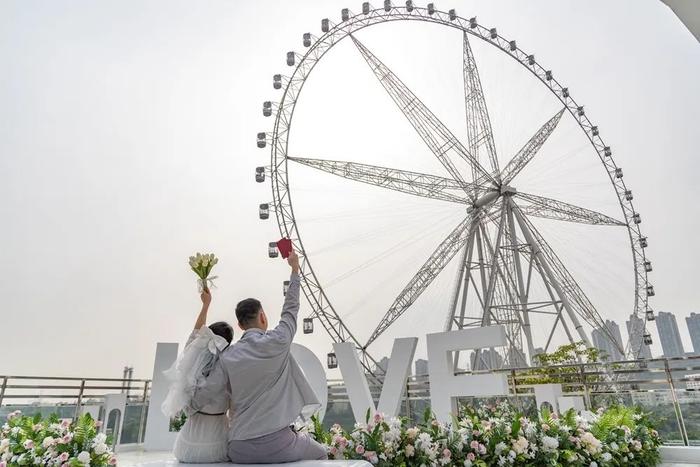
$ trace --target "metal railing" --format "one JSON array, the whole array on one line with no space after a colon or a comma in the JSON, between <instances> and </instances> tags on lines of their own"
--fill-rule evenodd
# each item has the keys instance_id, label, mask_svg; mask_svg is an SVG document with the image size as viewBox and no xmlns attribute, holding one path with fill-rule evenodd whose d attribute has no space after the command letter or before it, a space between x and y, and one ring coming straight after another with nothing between
<instances>
[{"instance_id":1,"label":"metal railing","mask_svg":"<svg viewBox=\"0 0 700 467\"><path fill-rule=\"evenodd\" d=\"M638 404L658 416L662 435L668 444L700 445L700 356L605 363L586 364L580 363L554 366L504 369L493 372L507 375L510 390L508 396L464 399L464 403L482 403L488 400L507 398L525 413L533 416L536 409L533 386L537 384L560 383L565 395L580 395L588 408L593 409L612 403ZM0 416L18 408L27 413L42 413L59 412L63 417L74 418L84 411L90 411L104 419L103 406L105 394L119 392L127 394L127 409L121 426L123 444L143 442L150 391L150 379L90 378L23 376L0 376ZM430 405L430 386L427 374L408 377L401 415L418 420ZM328 405L325 420L327 424L337 422L352 427L353 418L344 384L339 380L328 380ZM373 396L378 400L381 389L378 385L369 385Z\"/></svg>"},{"instance_id":2,"label":"metal railing","mask_svg":"<svg viewBox=\"0 0 700 467\"><path fill-rule=\"evenodd\" d=\"M120 424L123 444L138 443L142 442L144 437L151 381L146 379L96 378L28 376L0 375L0 418L13 410L19 409L26 414L42 413L44 415L51 413L57 413L63 418L77 419L80 414L86 411L108 424L107 415L102 412L106 394L126 393L126 407ZM115 428L108 425L108 431Z\"/></svg>"}]
</instances>

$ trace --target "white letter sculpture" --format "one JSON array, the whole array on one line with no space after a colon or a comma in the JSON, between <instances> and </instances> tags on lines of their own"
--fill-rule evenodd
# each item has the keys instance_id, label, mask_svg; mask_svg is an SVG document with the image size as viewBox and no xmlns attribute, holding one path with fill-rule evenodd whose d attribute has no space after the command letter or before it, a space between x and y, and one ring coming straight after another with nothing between
<instances>
[{"instance_id":1,"label":"white letter sculpture","mask_svg":"<svg viewBox=\"0 0 700 467\"><path fill-rule=\"evenodd\" d=\"M303 372L306 378L317 397L321 405L317 412L316 412L320 421L324 418L328 400L328 387L326 375L323 365L315 354L305 346L296 343L292 343L291 348L291 354Z\"/></svg>"},{"instance_id":2,"label":"white letter sculpture","mask_svg":"<svg viewBox=\"0 0 700 467\"><path fill-rule=\"evenodd\" d=\"M443 422L449 422L452 414L456 415L458 410L456 398L460 396L490 396L505 395L509 393L506 374L454 375L452 352L456 351L506 346L506 335L504 325L493 326L436 333L427 335L427 349L429 365L429 377L432 409L437 419Z\"/></svg>"},{"instance_id":3,"label":"white letter sculpture","mask_svg":"<svg viewBox=\"0 0 700 467\"><path fill-rule=\"evenodd\" d=\"M398 338L394 342L378 405L376 409L370 391L364 372L353 344L348 342L337 343L333 345L352 409L357 422L364 422L367 410L372 414L377 410L389 417L398 416L402 397L406 389L406 384L418 339L414 337L409 338Z\"/></svg>"},{"instance_id":4,"label":"white letter sculpture","mask_svg":"<svg viewBox=\"0 0 700 467\"><path fill-rule=\"evenodd\" d=\"M176 360L178 353L178 343L157 343L152 380L148 416L146 422L144 445L146 451L167 451L172 450L177 433L169 431L169 418L163 414L160 408L168 393L170 384L168 378L163 374L165 370L169 369ZM126 414L122 414L123 421Z\"/></svg>"}]
</instances>

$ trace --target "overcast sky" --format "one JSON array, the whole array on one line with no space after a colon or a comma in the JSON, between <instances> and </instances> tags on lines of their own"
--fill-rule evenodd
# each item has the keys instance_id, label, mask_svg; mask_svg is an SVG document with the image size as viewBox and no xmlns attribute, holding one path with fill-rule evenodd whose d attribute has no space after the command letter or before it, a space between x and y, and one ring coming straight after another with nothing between
<instances>
[{"instance_id":1,"label":"overcast sky","mask_svg":"<svg viewBox=\"0 0 700 467\"><path fill-rule=\"evenodd\" d=\"M321 18L339 20L341 7L359 11L362 2L312 1L1 1L0 5L0 246L0 373L118 377L124 365L133 365L137 376L150 377L156 342L184 342L199 308L194 275L187 268L186 258L195 251L212 251L221 258L211 318L232 320L236 301L249 296L259 297L273 320L278 317L287 265L267 258L267 243L280 237L274 220L258 221L257 204L271 200L269 186L253 182L254 166L269 164L269 152L255 148L255 133L269 130L272 122L261 115L262 102L280 97L271 86L273 73L290 73L284 61L288 50L302 51L302 33L320 34ZM700 45L661 1L513 1L442 1L437 6L496 28L551 69L598 125L634 193L653 266L654 309L675 312L688 351L690 346L684 319L692 310L700 313L697 184L700 107ZM290 183L305 246L333 302L359 335L368 334L406 281L459 219L452 207L347 185L303 169L292 169ZM325 57L302 93L289 149L294 155L366 162L408 169L440 170L347 40ZM461 85L461 35L432 26L398 23L364 31L357 36L400 75L457 135L465 135ZM538 224L605 317L622 324L632 309L632 262L625 232L598 234L575 226ZM503 164L559 107L536 81L484 44L474 44ZM603 169L570 120L563 119L558 133L523 178L521 188L622 217ZM384 338L378 353L389 353L391 338L441 329L454 275L447 269L430 293ZM298 339L322 357L330 350L330 340L320 331Z\"/></svg>"}]
</instances>

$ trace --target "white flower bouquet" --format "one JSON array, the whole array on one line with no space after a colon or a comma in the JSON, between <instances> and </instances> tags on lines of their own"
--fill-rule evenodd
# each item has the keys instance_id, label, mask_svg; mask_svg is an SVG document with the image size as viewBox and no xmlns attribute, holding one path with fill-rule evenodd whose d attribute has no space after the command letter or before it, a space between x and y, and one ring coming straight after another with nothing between
<instances>
[{"instance_id":1,"label":"white flower bouquet","mask_svg":"<svg viewBox=\"0 0 700 467\"><path fill-rule=\"evenodd\" d=\"M109 446L109 442L105 433L98 433L98 425L89 414L82 415L76 423L59 419L55 414L44 419L38 414L33 417L23 416L18 410L9 414L6 422L0 429L0 467L36 466L65 467L100 467L117 465L117 459Z\"/></svg>"},{"instance_id":2,"label":"white flower bouquet","mask_svg":"<svg viewBox=\"0 0 700 467\"><path fill-rule=\"evenodd\" d=\"M213 268L218 262L218 258L216 258L214 254L202 254L198 252L196 255L189 257L189 264L191 268L199 278L198 283L200 292L210 287L214 287L213 279L217 279L217 276L209 276Z\"/></svg>"}]
</instances>

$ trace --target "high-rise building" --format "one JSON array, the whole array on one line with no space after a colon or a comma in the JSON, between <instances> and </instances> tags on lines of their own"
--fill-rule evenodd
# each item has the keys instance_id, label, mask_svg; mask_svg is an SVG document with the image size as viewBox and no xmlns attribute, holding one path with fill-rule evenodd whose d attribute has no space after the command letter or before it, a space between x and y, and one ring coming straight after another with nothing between
<instances>
[{"instance_id":1,"label":"high-rise building","mask_svg":"<svg viewBox=\"0 0 700 467\"><path fill-rule=\"evenodd\" d=\"M597 328L593 329L592 334L592 338L594 346L603 352L610 361L618 361L623 359L623 355L620 349L622 346L622 339L619 327L614 321L606 320L604 324L605 329ZM614 342L609 336L612 335L616 342Z\"/></svg>"},{"instance_id":2,"label":"high-rise building","mask_svg":"<svg viewBox=\"0 0 700 467\"><path fill-rule=\"evenodd\" d=\"M415 374L416 376L427 375L429 371L428 368L428 361L424 359L417 359L415 362Z\"/></svg>"},{"instance_id":3,"label":"high-rise building","mask_svg":"<svg viewBox=\"0 0 700 467\"><path fill-rule=\"evenodd\" d=\"M691 313L689 317L686 317L686 321L688 330L690 335L694 353L700 355L700 313Z\"/></svg>"},{"instance_id":4,"label":"high-rise building","mask_svg":"<svg viewBox=\"0 0 700 467\"><path fill-rule=\"evenodd\" d=\"M383 370L383 373L386 373L388 369L389 359L389 358L385 356L386 357L382 357L382 359L377 362L377 369L379 369Z\"/></svg>"},{"instance_id":5,"label":"high-rise building","mask_svg":"<svg viewBox=\"0 0 700 467\"><path fill-rule=\"evenodd\" d=\"M476 351L472 351L469 358L471 370L499 369L504 367L503 357L496 349L481 349L479 356L479 360L477 363L476 357L477 353Z\"/></svg>"},{"instance_id":6,"label":"high-rise building","mask_svg":"<svg viewBox=\"0 0 700 467\"><path fill-rule=\"evenodd\" d=\"M666 357L673 357L684 356L684 351L675 315L672 313L662 311L657 313L656 323L663 351L663 355Z\"/></svg>"},{"instance_id":7,"label":"high-rise building","mask_svg":"<svg viewBox=\"0 0 700 467\"><path fill-rule=\"evenodd\" d=\"M635 358L651 358L651 352L649 347L650 346L644 343L645 323L644 319L643 319L634 315L630 315L630 319L626 322L630 345L632 349Z\"/></svg>"}]
</instances>

